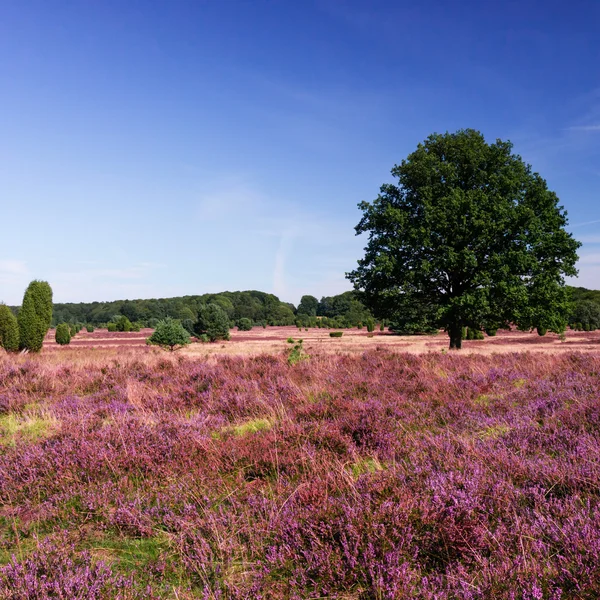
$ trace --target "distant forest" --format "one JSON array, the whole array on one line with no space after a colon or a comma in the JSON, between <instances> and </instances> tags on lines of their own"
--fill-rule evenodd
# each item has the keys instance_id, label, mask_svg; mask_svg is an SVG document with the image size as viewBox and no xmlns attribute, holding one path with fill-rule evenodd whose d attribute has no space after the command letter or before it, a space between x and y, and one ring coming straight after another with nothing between
<instances>
[{"instance_id":1,"label":"distant forest","mask_svg":"<svg viewBox=\"0 0 600 600\"><path fill-rule=\"evenodd\" d=\"M167 317L178 319L183 322L196 320L200 306L204 304L215 303L225 310L232 326L236 326L240 319L250 319L254 325L293 325L312 321L319 317L327 317L333 327L352 327L370 318L371 314L357 298L355 292L351 291L319 300L312 296L303 296L299 307L280 301L278 297L272 294L252 290L156 299L120 300L109 302L73 303L54 303L53 308L52 326L62 323L77 323L101 326L125 316L133 323L137 323L144 327L154 327L158 321ZM11 307L13 312L17 313L18 307Z\"/></svg>"},{"instance_id":2,"label":"distant forest","mask_svg":"<svg viewBox=\"0 0 600 600\"><path fill-rule=\"evenodd\" d=\"M282 301L275 295L259 291L251 290L155 299L120 300L109 302L71 303L57 303L53 305L52 327L62 323L103 326L124 316L143 327L154 327L159 320L169 317L185 322L196 321L200 305L214 303L225 310L232 326L237 325L240 319L250 319L254 325L313 325L317 318L325 318L332 327L353 327L374 317L359 299L356 292L348 291L338 295L318 298L309 295L303 296L298 307ZM574 310L569 322L589 321L592 328L600 327L600 291L568 286L571 292ZM14 313L18 313L18 307L11 307Z\"/></svg>"}]
</instances>

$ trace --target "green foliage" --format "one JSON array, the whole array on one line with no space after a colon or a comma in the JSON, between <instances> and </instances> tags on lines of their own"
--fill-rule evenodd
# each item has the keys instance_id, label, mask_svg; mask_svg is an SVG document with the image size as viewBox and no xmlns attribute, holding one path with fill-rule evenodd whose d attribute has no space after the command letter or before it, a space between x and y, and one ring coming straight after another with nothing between
<instances>
[{"instance_id":1,"label":"green foliage","mask_svg":"<svg viewBox=\"0 0 600 600\"><path fill-rule=\"evenodd\" d=\"M95 329L93 325L88 325L90 324L86 325L86 330L89 334L90 333L94 332L94 328Z\"/></svg>"},{"instance_id":2,"label":"green foliage","mask_svg":"<svg viewBox=\"0 0 600 600\"><path fill-rule=\"evenodd\" d=\"M39 352L42 348L44 339L51 324L52 318L52 291L50 285L44 281L33 280L29 285L25 292L21 309L17 318L19 328L20 348L34 352Z\"/></svg>"},{"instance_id":3,"label":"green foliage","mask_svg":"<svg viewBox=\"0 0 600 600\"><path fill-rule=\"evenodd\" d=\"M545 327L539 326L536 328L539 336L544 336L547 334L547 330Z\"/></svg>"},{"instance_id":4,"label":"green foliage","mask_svg":"<svg viewBox=\"0 0 600 600\"><path fill-rule=\"evenodd\" d=\"M185 329L192 335L194 334L194 329L193 331L195 321L193 319L187 318L182 321L182 324Z\"/></svg>"},{"instance_id":5,"label":"green foliage","mask_svg":"<svg viewBox=\"0 0 600 600\"><path fill-rule=\"evenodd\" d=\"M149 344L157 345L164 349L174 351L190 343L190 334L179 321L168 317L163 320L159 321L153 333L147 340Z\"/></svg>"},{"instance_id":6,"label":"green foliage","mask_svg":"<svg viewBox=\"0 0 600 600\"><path fill-rule=\"evenodd\" d=\"M217 304L211 303L206 305L202 305L198 312L197 321L194 326L194 331L198 336L207 335L210 341L225 340L229 340L229 319L227 313Z\"/></svg>"},{"instance_id":7,"label":"green foliage","mask_svg":"<svg viewBox=\"0 0 600 600\"><path fill-rule=\"evenodd\" d=\"M108 332L115 332L117 331L117 327L115 323L111 322L107 324L107 328Z\"/></svg>"},{"instance_id":8,"label":"green foliage","mask_svg":"<svg viewBox=\"0 0 600 600\"><path fill-rule=\"evenodd\" d=\"M382 333L385 329L384 325L382 322L379 327L379 329Z\"/></svg>"},{"instance_id":9,"label":"green foliage","mask_svg":"<svg viewBox=\"0 0 600 600\"><path fill-rule=\"evenodd\" d=\"M491 337L497 336L496 335L497 333L497 329L495 328L489 328L487 329L486 330L486 334Z\"/></svg>"},{"instance_id":10,"label":"green foliage","mask_svg":"<svg viewBox=\"0 0 600 600\"><path fill-rule=\"evenodd\" d=\"M509 142L486 143L480 132L462 129L454 134L433 134L391 171L399 183L382 185L379 197L372 203L361 202L363 216L356 228L357 234L368 233L369 238L364 257L348 276L365 303L376 315L391 319L415 306L432 326L445 328L450 334L450 348L460 348L461 328L464 324L491 321L516 324L529 329L539 325L556 332L564 331L569 305L564 276L576 276L577 249L581 245L566 231L567 219L555 193L547 189L547 183L515 154Z\"/></svg>"},{"instance_id":11,"label":"green foliage","mask_svg":"<svg viewBox=\"0 0 600 600\"><path fill-rule=\"evenodd\" d=\"M578 299L574 301L570 318L570 322L575 329L574 324L580 324L580 329L583 329L584 324L588 326L591 331L600 328L600 304L594 300L588 299Z\"/></svg>"},{"instance_id":12,"label":"green foliage","mask_svg":"<svg viewBox=\"0 0 600 600\"><path fill-rule=\"evenodd\" d=\"M132 331L132 324L128 317L122 315L117 318L115 322L116 330L120 332L128 332Z\"/></svg>"},{"instance_id":13,"label":"green foliage","mask_svg":"<svg viewBox=\"0 0 600 600\"><path fill-rule=\"evenodd\" d=\"M375 324L373 319L371 318L370 318L366 320L366 324L367 332L372 333L374 330Z\"/></svg>"},{"instance_id":14,"label":"green foliage","mask_svg":"<svg viewBox=\"0 0 600 600\"><path fill-rule=\"evenodd\" d=\"M19 348L19 328L17 319L12 312L9 307L4 304L0 304L0 347L4 348L7 352L16 352Z\"/></svg>"},{"instance_id":15,"label":"green foliage","mask_svg":"<svg viewBox=\"0 0 600 600\"><path fill-rule=\"evenodd\" d=\"M73 324L63 324L66 325L69 331L69 336L70 338L76 335L77 331L76 326Z\"/></svg>"},{"instance_id":16,"label":"green foliage","mask_svg":"<svg viewBox=\"0 0 600 600\"><path fill-rule=\"evenodd\" d=\"M343 331L333 331L335 332L330 332L329 335L332 338L341 338L343 335Z\"/></svg>"},{"instance_id":17,"label":"green foliage","mask_svg":"<svg viewBox=\"0 0 600 600\"><path fill-rule=\"evenodd\" d=\"M247 318L243 318L239 319L237 325L239 331L249 331L253 328L253 324L251 320L252 319Z\"/></svg>"},{"instance_id":18,"label":"green foliage","mask_svg":"<svg viewBox=\"0 0 600 600\"><path fill-rule=\"evenodd\" d=\"M288 364L292 366L300 362L308 359L309 355L304 352L303 347L303 340L299 339L293 347L289 349L288 354L287 360Z\"/></svg>"},{"instance_id":19,"label":"green foliage","mask_svg":"<svg viewBox=\"0 0 600 600\"><path fill-rule=\"evenodd\" d=\"M69 325L65 323L60 323L62 324L57 325L55 332L55 340L57 344L63 345L67 345L70 343L72 335Z\"/></svg>"},{"instance_id":20,"label":"green foliage","mask_svg":"<svg viewBox=\"0 0 600 600\"><path fill-rule=\"evenodd\" d=\"M299 315L316 316L317 314L319 303L316 297L309 295L304 295L301 299L299 306L298 304L297 314Z\"/></svg>"}]
</instances>

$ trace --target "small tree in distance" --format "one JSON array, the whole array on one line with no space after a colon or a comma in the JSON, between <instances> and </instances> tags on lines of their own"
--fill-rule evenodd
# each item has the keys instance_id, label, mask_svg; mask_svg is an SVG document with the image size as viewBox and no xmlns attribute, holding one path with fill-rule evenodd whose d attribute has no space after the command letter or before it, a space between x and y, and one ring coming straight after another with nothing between
<instances>
[{"instance_id":1,"label":"small tree in distance","mask_svg":"<svg viewBox=\"0 0 600 600\"><path fill-rule=\"evenodd\" d=\"M68 345L71 340L71 333L69 325L65 323L61 323L57 325L55 332L55 340L57 344L64 345Z\"/></svg>"},{"instance_id":2,"label":"small tree in distance","mask_svg":"<svg viewBox=\"0 0 600 600\"><path fill-rule=\"evenodd\" d=\"M239 331L248 331L252 330L253 326L253 323L251 319L247 318L240 318L237 325Z\"/></svg>"},{"instance_id":3,"label":"small tree in distance","mask_svg":"<svg viewBox=\"0 0 600 600\"><path fill-rule=\"evenodd\" d=\"M182 325L179 321L168 317L157 323L155 330L146 342L151 345L157 345L164 349L174 351L187 345L191 342L189 333Z\"/></svg>"},{"instance_id":4,"label":"small tree in distance","mask_svg":"<svg viewBox=\"0 0 600 600\"><path fill-rule=\"evenodd\" d=\"M4 304L0 304L0 347L4 348L7 352L16 352L19 348L19 329L17 320L9 307Z\"/></svg>"},{"instance_id":5,"label":"small tree in distance","mask_svg":"<svg viewBox=\"0 0 600 600\"><path fill-rule=\"evenodd\" d=\"M357 234L367 233L369 237L364 258L359 261L358 268L347 275L366 304L379 317L394 321L413 310L415 322L434 327L444 327L450 336L450 348L460 349L462 326L489 327L513 323L522 329L540 328L562 334L566 326L570 303L563 276L576 276L577 249L581 246L565 229L568 218L555 193L549 190L545 180L512 151L512 143L499 140L488 145L481 133L468 129L452 133L430 135L405 161L391 169L399 184L384 184L376 201L359 203L363 216L356 228Z\"/></svg>"},{"instance_id":6,"label":"small tree in distance","mask_svg":"<svg viewBox=\"0 0 600 600\"><path fill-rule=\"evenodd\" d=\"M47 282L43 281L34 280L29 285L25 292L22 305L17 318L19 327L20 347L23 350L38 352L42 349L44 339L50 327L52 316L52 290L50 286Z\"/></svg>"},{"instance_id":7,"label":"small tree in distance","mask_svg":"<svg viewBox=\"0 0 600 600\"><path fill-rule=\"evenodd\" d=\"M210 341L225 340L229 340L229 319L226 312L218 305L214 303L200 306L197 321L194 326L194 332L198 337L207 336Z\"/></svg>"}]
</instances>

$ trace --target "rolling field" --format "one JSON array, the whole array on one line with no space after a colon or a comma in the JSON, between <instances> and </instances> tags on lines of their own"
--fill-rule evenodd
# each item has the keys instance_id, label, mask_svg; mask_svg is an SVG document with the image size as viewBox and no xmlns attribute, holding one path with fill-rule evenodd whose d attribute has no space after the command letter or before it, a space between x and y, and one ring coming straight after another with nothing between
<instances>
[{"instance_id":1,"label":"rolling field","mask_svg":"<svg viewBox=\"0 0 600 600\"><path fill-rule=\"evenodd\" d=\"M143 347L69 348L33 356L0 355L0 597L13 599L48 598L326 598L472 598L600 598L600 356L596 353L402 354L383 348L352 355L313 352L308 360L289 366L284 354L206 359Z\"/></svg>"}]
</instances>

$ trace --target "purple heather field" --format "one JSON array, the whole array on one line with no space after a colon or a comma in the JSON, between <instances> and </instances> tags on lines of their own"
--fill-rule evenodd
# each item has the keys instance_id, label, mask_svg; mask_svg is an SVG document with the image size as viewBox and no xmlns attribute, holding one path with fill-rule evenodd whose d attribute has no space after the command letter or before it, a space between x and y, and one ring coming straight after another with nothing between
<instances>
[{"instance_id":1,"label":"purple heather field","mask_svg":"<svg viewBox=\"0 0 600 600\"><path fill-rule=\"evenodd\" d=\"M592 353L470 355L457 353L403 354L381 349L354 356L317 354L292 366L282 355L204 359L158 353L151 349L121 348L118 352L81 349L32 357L0 355L0 599L142 599L340 598L349 599L597 599L600 595L600 356Z\"/></svg>"}]
</instances>

